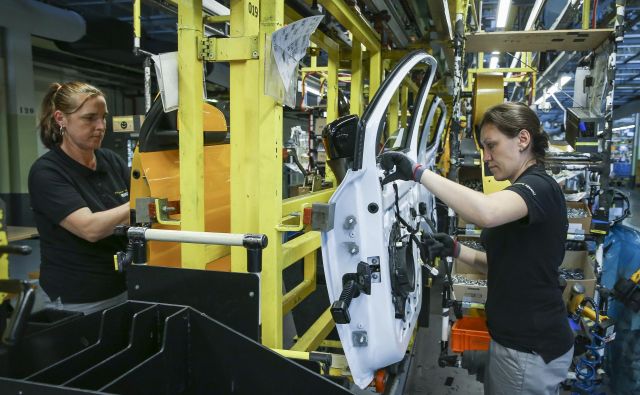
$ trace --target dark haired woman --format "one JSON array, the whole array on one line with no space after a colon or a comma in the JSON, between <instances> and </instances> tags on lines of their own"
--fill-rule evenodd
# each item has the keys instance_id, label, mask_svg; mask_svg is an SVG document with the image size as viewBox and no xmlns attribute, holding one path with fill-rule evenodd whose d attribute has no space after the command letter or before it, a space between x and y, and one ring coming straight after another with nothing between
<instances>
[{"instance_id":1,"label":"dark haired woman","mask_svg":"<svg viewBox=\"0 0 640 395\"><path fill-rule=\"evenodd\" d=\"M29 176L29 192L41 243L40 285L50 299L44 306L51 308L82 312L86 315L127 300L124 276L114 271L113 255L127 246L113 235L114 227L129 222L129 171L125 162L112 151L100 148L106 129L107 106L104 95L99 89L83 82L53 83L42 101L39 129L41 141L50 150L32 164Z\"/></svg>"},{"instance_id":2,"label":"dark haired woman","mask_svg":"<svg viewBox=\"0 0 640 395\"><path fill-rule=\"evenodd\" d=\"M481 126L480 142L484 153L484 160L497 180L509 180L511 185L501 191L486 195L460 185L425 169L400 152L387 152L382 154L381 163L383 168L390 170L395 166L395 171L383 181L412 180L419 182L466 220L483 228L481 240L486 252L481 252L459 244L445 234L437 234L429 246L432 253L443 257L452 256L466 263L485 268L488 273L488 293L485 310L491 340L488 365L485 371L485 394L556 394L559 390L559 384L566 378L573 354L573 335L568 324L566 311L558 284L558 269L564 257L564 248L568 227L564 195L555 180L546 174L544 167L545 150L548 146L548 137L542 130L537 115L527 105L516 103L504 103L491 108L485 113Z\"/></svg>"}]
</instances>

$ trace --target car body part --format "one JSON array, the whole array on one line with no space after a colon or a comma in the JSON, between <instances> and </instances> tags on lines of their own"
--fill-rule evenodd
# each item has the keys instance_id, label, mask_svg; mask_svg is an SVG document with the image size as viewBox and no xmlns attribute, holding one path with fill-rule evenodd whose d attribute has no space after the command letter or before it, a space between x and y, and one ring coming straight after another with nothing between
<instances>
[{"instance_id":1,"label":"car body part","mask_svg":"<svg viewBox=\"0 0 640 395\"><path fill-rule=\"evenodd\" d=\"M417 322L422 300L422 272L418 241L422 227L423 217L417 214L421 200L434 204L428 191L413 181L398 181L382 186L380 180L384 174L377 164L381 132L385 127L387 109L393 96L413 70L427 67L414 103L411 120L407 128L398 134L392 150L402 150L414 160L418 159L420 135L430 131L435 111L425 116L427 98L437 66L435 59L423 51L415 51L404 57L390 73L365 110L361 119L354 115L340 118L327 126L323 134L331 168L347 169L340 184L327 205L332 206L333 223L320 228L324 268L333 315L354 382L363 389L371 383L377 370L402 360ZM439 130L429 145L424 137L421 154L424 162L433 166L438 142L443 130Z\"/></svg>"}]
</instances>

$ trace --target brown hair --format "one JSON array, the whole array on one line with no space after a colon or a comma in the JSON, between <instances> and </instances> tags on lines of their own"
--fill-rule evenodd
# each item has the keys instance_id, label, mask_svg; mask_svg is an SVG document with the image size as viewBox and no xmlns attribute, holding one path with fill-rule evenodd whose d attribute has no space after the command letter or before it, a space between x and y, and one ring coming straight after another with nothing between
<instances>
[{"instance_id":1,"label":"brown hair","mask_svg":"<svg viewBox=\"0 0 640 395\"><path fill-rule=\"evenodd\" d=\"M66 114L71 114L78 110L88 99L98 96L104 97L103 92L97 88L87 83L74 81L75 82L57 83L51 84L42 101L39 123L39 129L41 140L46 147L50 149L62 142L62 132L60 127L56 122L54 118L55 111L59 110Z\"/></svg>"},{"instance_id":2,"label":"brown hair","mask_svg":"<svg viewBox=\"0 0 640 395\"><path fill-rule=\"evenodd\" d=\"M549 139L547 134L542 128L540 121L536 113L524 103L506 102L489 108L485 113L480 126L480 131L485 124L492 124L502 133L507 136L513 138L517 136L521 130L526 129L530 133L532 140L532 151L537 162L543 164Z\"/></svg>"}]
</instances>

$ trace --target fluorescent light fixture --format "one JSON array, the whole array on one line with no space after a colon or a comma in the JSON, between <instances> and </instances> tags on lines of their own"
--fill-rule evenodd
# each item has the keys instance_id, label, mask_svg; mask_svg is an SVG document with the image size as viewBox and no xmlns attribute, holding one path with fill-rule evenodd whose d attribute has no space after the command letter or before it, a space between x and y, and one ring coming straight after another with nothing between
<instances>
[{"instance_id":1,"label":"fluorescent light fixture","mask_svg":"<svg viewBox=\"0 0 640 395\"><path fill-rule=\"evenodd\" d=\"M613 128L612 131L618 131L628 129L635 128L635 125L631 124L632 125L627 125Z\"/></svg>"},{"instance_id":2,"label":"fluorescent light fixture","mask_svg":"<svg viewBox=\"0 0 640 395\"><path fill-rule=\"evenodd\" d=\"M503 28L505 27L511 4L511 0L500 0L498 7L496 23L496 27L499 28Z\"/></svg>"},{"instance_id":3,"label":"fluorescent light fixture","mask_svg":"<svg viewBox=\"0 0 640 395\"><path fill-rule=\"evenodd\" d=\"M560 87L562 87L573 78L569 75L565 75L561 77L559 81L560 83Z\"/></svg>"}]
</instances>

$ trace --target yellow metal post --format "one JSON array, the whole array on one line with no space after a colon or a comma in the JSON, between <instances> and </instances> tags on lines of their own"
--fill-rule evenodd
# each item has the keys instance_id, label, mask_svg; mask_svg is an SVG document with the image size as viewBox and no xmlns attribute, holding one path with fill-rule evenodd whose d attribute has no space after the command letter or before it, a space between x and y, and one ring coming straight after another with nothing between
<instances>
[{"instance_id":1,"label":"yellow metal post","mask_svg":"<svg viewBox=\"0 0 640 395\"><path fill-rule=\"evenodd\" d=\"M258 182L256 182L258 167L255 155L259 122L253 111L259 104L259 96L263 95L263 90L258 88L259 80L258 75L261 61L264 56L264 49L259 47L261 58L256 60L230 62L230 130L232 135L231 142L230 169L231 231L238 233L250 231L255 232L258 228L258 224L259 200ZM259 17L249 13L249 4L255 6L256 1L240 0L235 0L230 2L230 37L240 37L258 35L260 26ZM242 248L231 248L231 267L234 272L246 271L246 251ZM269 246L273 245L274 241L270 240Z\"/></svg>"},{"instance_id":2,"label":"yellow metal post","mask_svg":"<svg viewBox=\"0 0 640 395\"><path fill-rule=\"evenodd\" d=\"M140 19L141 13L141 4L140 4L142 0L134 0L133 5L133 17L134 39L134 48L140 48L141 27L141 23Z\"/></svg>"},{"instance_id":3,"label":"yellow metal post","mask_svg":"<svg viewBox=\"0 0 640 395\"><path fill-rule=\"evenodd\" d=\"M180 0L178 8L178 35L179 103L180 109L178 117L178 126L180 133L179 155L180 159L180 183L181 229L191 231L204 231L204 161L203 144L202 85L203 65L198 55L197 44L202 37L202 2L197 0ZM183 243L181 247L182 267L203 269L206 263L205 245Z\"/></svg>"},{"instance_id":4,"label":"yellow metal post","mask_svg":"<svg viewBox=\"0 0 640 395\"><path fill-rule=\"evenodd\" d=\"M582 15L582 30L586 30L590 28L590 0L583 0Z\"/></svg>"},{"instance_id":5,"label":"yellow metal post","mask_svg":"<svg viewBox=\"0 0 640 395\"><path fill-rule=\"evenodd\" d=\"M338 79L339 57L339 49L328 50L328 59L327 94L327 124L338 118Z\"/></svg>"},{"instance_id":6,"label":"yellow metal post","mask_svg":"<svg viewBox=\"0 0 640 395\"><path fill-rule=\"evenodd\" d=\"M370 56L369 75L369 95L368 99L369 103L380 86L382 78L382 54L380 50L376 52L371 52Z\"/></svg>"},{"instance_id":7,"label":"yellow metal post","mask_svg":"<svg viewBox=\"0 0 640 395\"><path fill-rule=\"evenodd\" d=\"M362 46L360 42L355 39L352 40L351 63L351 68L352 76L351 74L350 101L350 113L360 115L362 114L362 93L363 91L362 86L363 82L362 63Z\"/></svg>"},{"instance_id":8,"label":"yellow metal post","mask_svg":"<svg viewBox=\"0 0 640 395\"><path fill-rule=\"evenodd\" d=\"M269 245L263 252L263 269L261 279L261 296L262 340L264 345L274 348L282 348L282 234L275 229L282 217L282 108L271 97L264 94L265 64L270 61L270 39L273 32L284 25L284 3L278 1L232 0L231 5L231 37L259 35L259 59L234 62L230 62L231 136L231 231L240 233L255 232L266 234L269 239ZM246 271L246 254L242 249L232 248L232 271Z\"/></svg>"}]
</instances>

